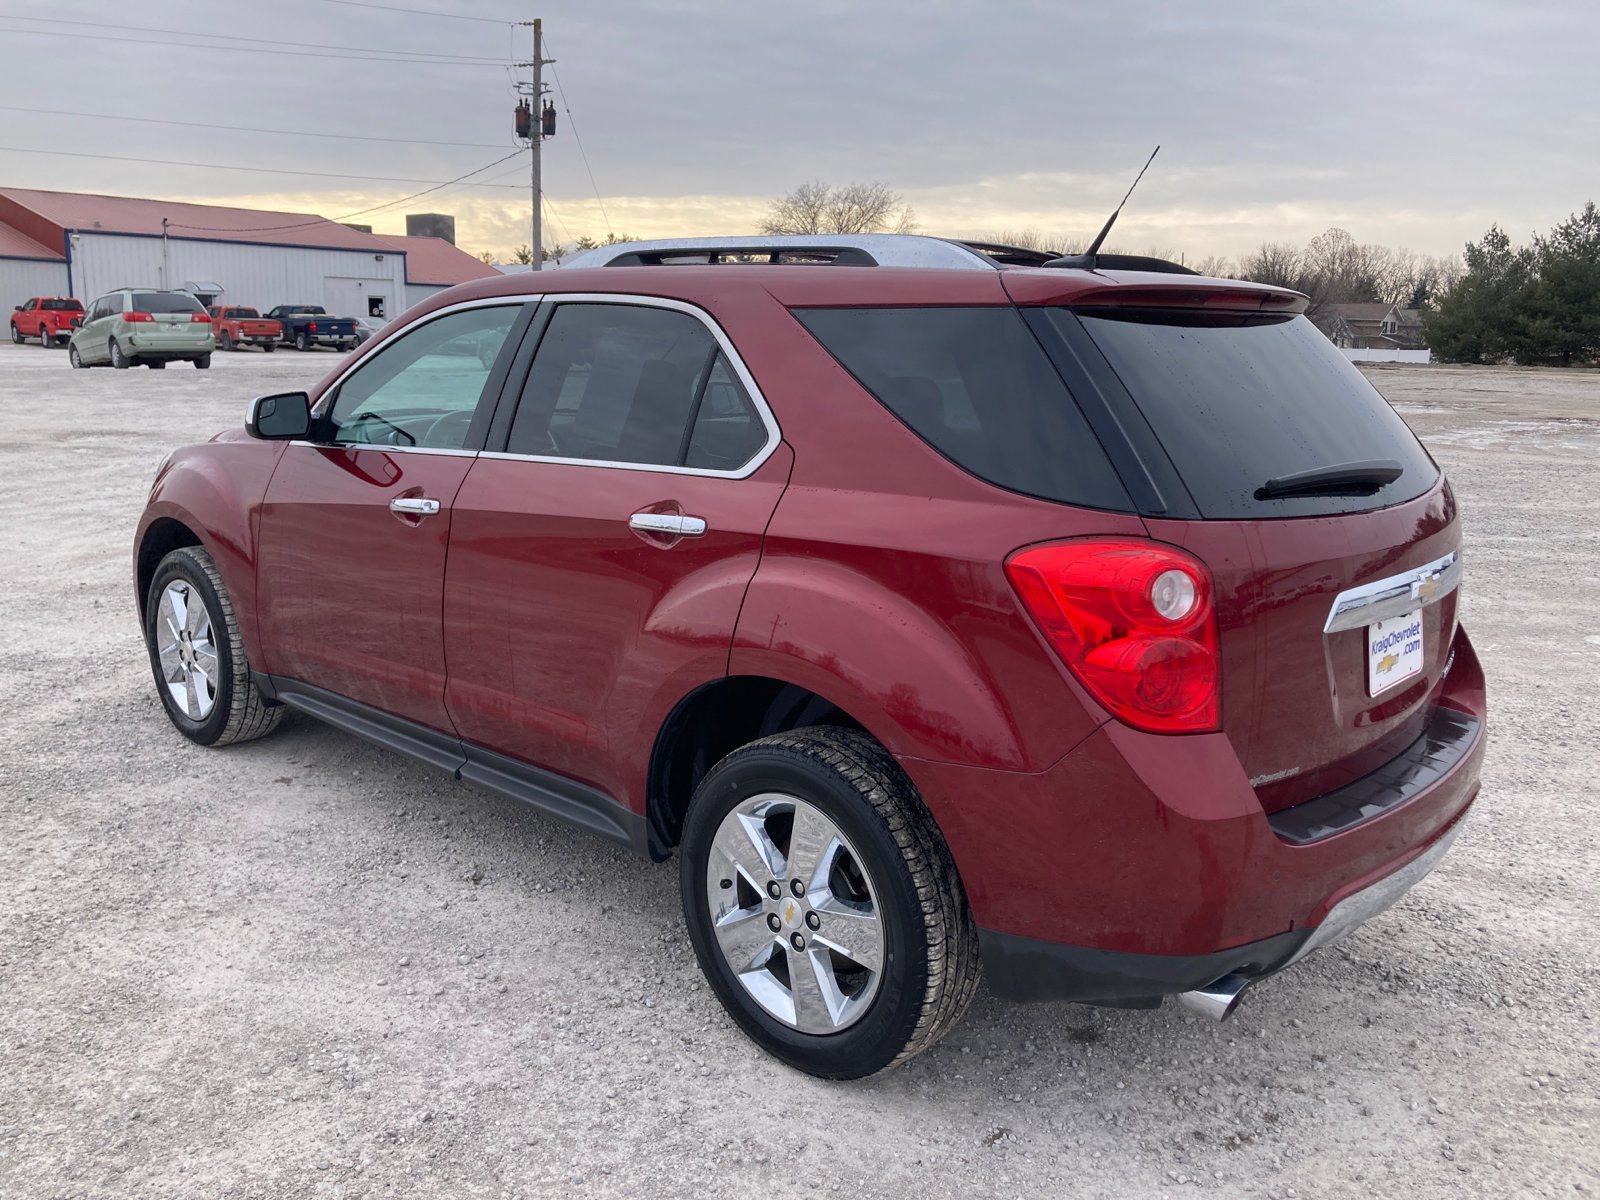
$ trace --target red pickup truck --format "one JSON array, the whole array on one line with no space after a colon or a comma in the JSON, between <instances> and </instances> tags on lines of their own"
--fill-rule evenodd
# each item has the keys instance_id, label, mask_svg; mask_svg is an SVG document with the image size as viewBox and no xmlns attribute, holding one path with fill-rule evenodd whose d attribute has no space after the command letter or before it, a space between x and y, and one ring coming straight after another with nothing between
<instances>
[{"instance_id":1,"label":"red pickup truck","mask_svg":"<svg viewBox=\"0 0 1600 1200\"><path fill-rule=\"evenodd\" d=\"M207 310L212 319L218 349L226 351L237 350L246 345L258 345L269 354L275 350L282 333L281 323L275 319L261 318L257 310L248 307L228 306L212 306Z\"/></svg>"},{"instance_id":2,"label":"red pickup truck","mask_svg":"<svg viewBox=\"0 0 1600 1200\"><path fill-rule=\"evenodd\" d=\"M35 297L14 308L10 324L11 337L14 343L20 344L27 338L38 338L44 347L52 347L65 340L83 322L84 308L79 300L72 298L45 298Z\"/></svg>"}]
</instances>

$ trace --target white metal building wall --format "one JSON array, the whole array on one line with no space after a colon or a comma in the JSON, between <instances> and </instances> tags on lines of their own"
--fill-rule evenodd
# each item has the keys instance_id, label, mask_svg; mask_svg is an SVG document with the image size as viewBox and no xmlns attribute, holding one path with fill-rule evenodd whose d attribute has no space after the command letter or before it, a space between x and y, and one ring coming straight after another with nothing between
<instances>
[{"instance_id":1,"label":"white metal building wall","mask_svg":"<svg viewBox=\"0 0 1600 1200\"><path fill-rule=\"evenodd\" d=\"M405 293L405 307L410 308L431 296L447 289L448 285L439 285L417 284L406 284ZM391 313L391 316L395 316L399 313Z\"/></svg>"},{"instance_id":2,"label":"white metal building wall","mask_svg":"<svg viewBox=\"0 0 1600 1200\"><path fill-rule=\"evenodd\" d=\"M67 296L67 271L64 263L0 257L0 312L8 317L15 307L34 297ZM0 332L9 337L9 328Z\"/></svg>"},{"instance_id":3,"label":"white metal building wall","mask_svg":"<svg viewBox=\"0 0 1600 1200\"><path fill-rule=\"evenodd\" d=\"M405 298L404 254L277 246L169 238L166 243L167 271L163 281L163 241L159 238L80 232L72 236L72 293L87 302L117 287L182 288L187 281L220 283L224 302L255 307L262 311L285 303L328 304L328 292L344 293L330 282L355 281L376 295L387 295L390 314ZM365 307L359 313L335 313L342 316L365 315Z\"/></svg>"}]
</instances>

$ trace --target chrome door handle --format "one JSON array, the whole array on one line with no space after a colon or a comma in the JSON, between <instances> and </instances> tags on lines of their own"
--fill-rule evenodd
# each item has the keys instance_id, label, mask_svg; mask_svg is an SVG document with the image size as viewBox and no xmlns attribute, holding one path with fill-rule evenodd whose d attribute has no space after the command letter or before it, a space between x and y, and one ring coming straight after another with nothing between
<instances>
[{"instance_id":1,"label":"chrome door handle","mask_svg":"<svg viewBox=\"0 0 1600 1200\"><path fill-rule=\"evenodd\" d=\"M442 509L439 500L419 497L396 497L390 501L389 507L392 512L408 515L421 516L437 515Z\"/></svg>"},{"instance_id":2,"label":"chrome door handle","mask_svg":"<svg viewBox=\"0 0 1600 1200\"><path fill-rule=\"evenodd\" d=\"M630 527L636 531L682 537L700 537L706 534L708 526L704 519L687 515L664 513L635 513L630 518Z\"/></svg>"}]
</instances>

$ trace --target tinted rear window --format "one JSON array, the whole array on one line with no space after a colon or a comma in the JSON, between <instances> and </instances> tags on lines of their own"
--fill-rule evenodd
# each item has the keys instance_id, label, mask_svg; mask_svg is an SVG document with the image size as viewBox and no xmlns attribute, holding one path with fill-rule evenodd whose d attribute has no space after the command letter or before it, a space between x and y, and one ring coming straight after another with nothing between
<instances>
[{"instance_id":1,"label":"tinted rear window","mask_svg":"<svg viewBox=\"0 0 1600 1200\"><path fill-rule=\"evenodd\" d=\"M1076 505L1123 511L1133 508L1127 494L1072 397L1014 308L900 308L795 310L795 316L864 387L944 456L979 478L1016 492Z\"/></svg>"},{"instance_id":2,"label":"tinted rear window","mask_svg":"<svg viewBox=\"0 0 1600 1200\"><path fill-rule=\"evenodd\" d=\"M234 319L251 319L258 318L259 315L257 311L251 308L232 308L227 311L227 317Z\"/></svg>"},{"instance_id":3,"label":"tinted rear window","mask_svg":"<svg viewBox=\"0 0 1600 1200\"><path fill-rule=\"evenodd\" d=\"M1304 317L1080 309L1076 314L1052 309L1052 318L1062 328L1077 318L1106 358L1160 440L1205 518L1229 519L1328 514L1368 510L1409 500L1426 492L1438 478L1437 469L1405 423L1344 355ZM1397 480L1374 490L1259 498L1256 493L1269 480L1324 467L1391 459L1404 469Z\"/></svg>"},{"instance_id":4,"label":"tinted rear window","mask_svg":"<svg viewBox=\"0 0 1600 1200\"><path fill-rule=\"evenodd\" d=\"M134 293L133 298L133 312L152 313L197 313L204 312L203 306L190 294Z\"/></svg>"},{"instance_id":5,"label":"tinted rear window","mask_svg":"<svg viewBox=\"0 0 1600 1200\"><path fill-rule=\"evenodd\" d=\"M44 310L73 311L82 311L82 304L77 299L45 299L40 303L39 307Z\"/></svg>"}]
</instances>

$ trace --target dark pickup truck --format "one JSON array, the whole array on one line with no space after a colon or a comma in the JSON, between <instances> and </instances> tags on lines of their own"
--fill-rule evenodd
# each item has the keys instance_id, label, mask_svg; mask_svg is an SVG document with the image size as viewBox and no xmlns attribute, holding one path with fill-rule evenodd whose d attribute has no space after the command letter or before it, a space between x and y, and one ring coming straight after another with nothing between
<instances>
[{"instance_id":1,"label":"dark pickup truck","mask_svg":"<svg viewBox=\"0 0 1600 1200\"><path fill-rule=\"evenodd\" d=\"M354 348L359 342L353 319L330 317L322 306L306 305L279 305L265 314L265 318L277 320L281 326L280 342L293 345L297 350L304 351L320 346L328 346L347 351Z\"/></svg>"}]
</instances>

